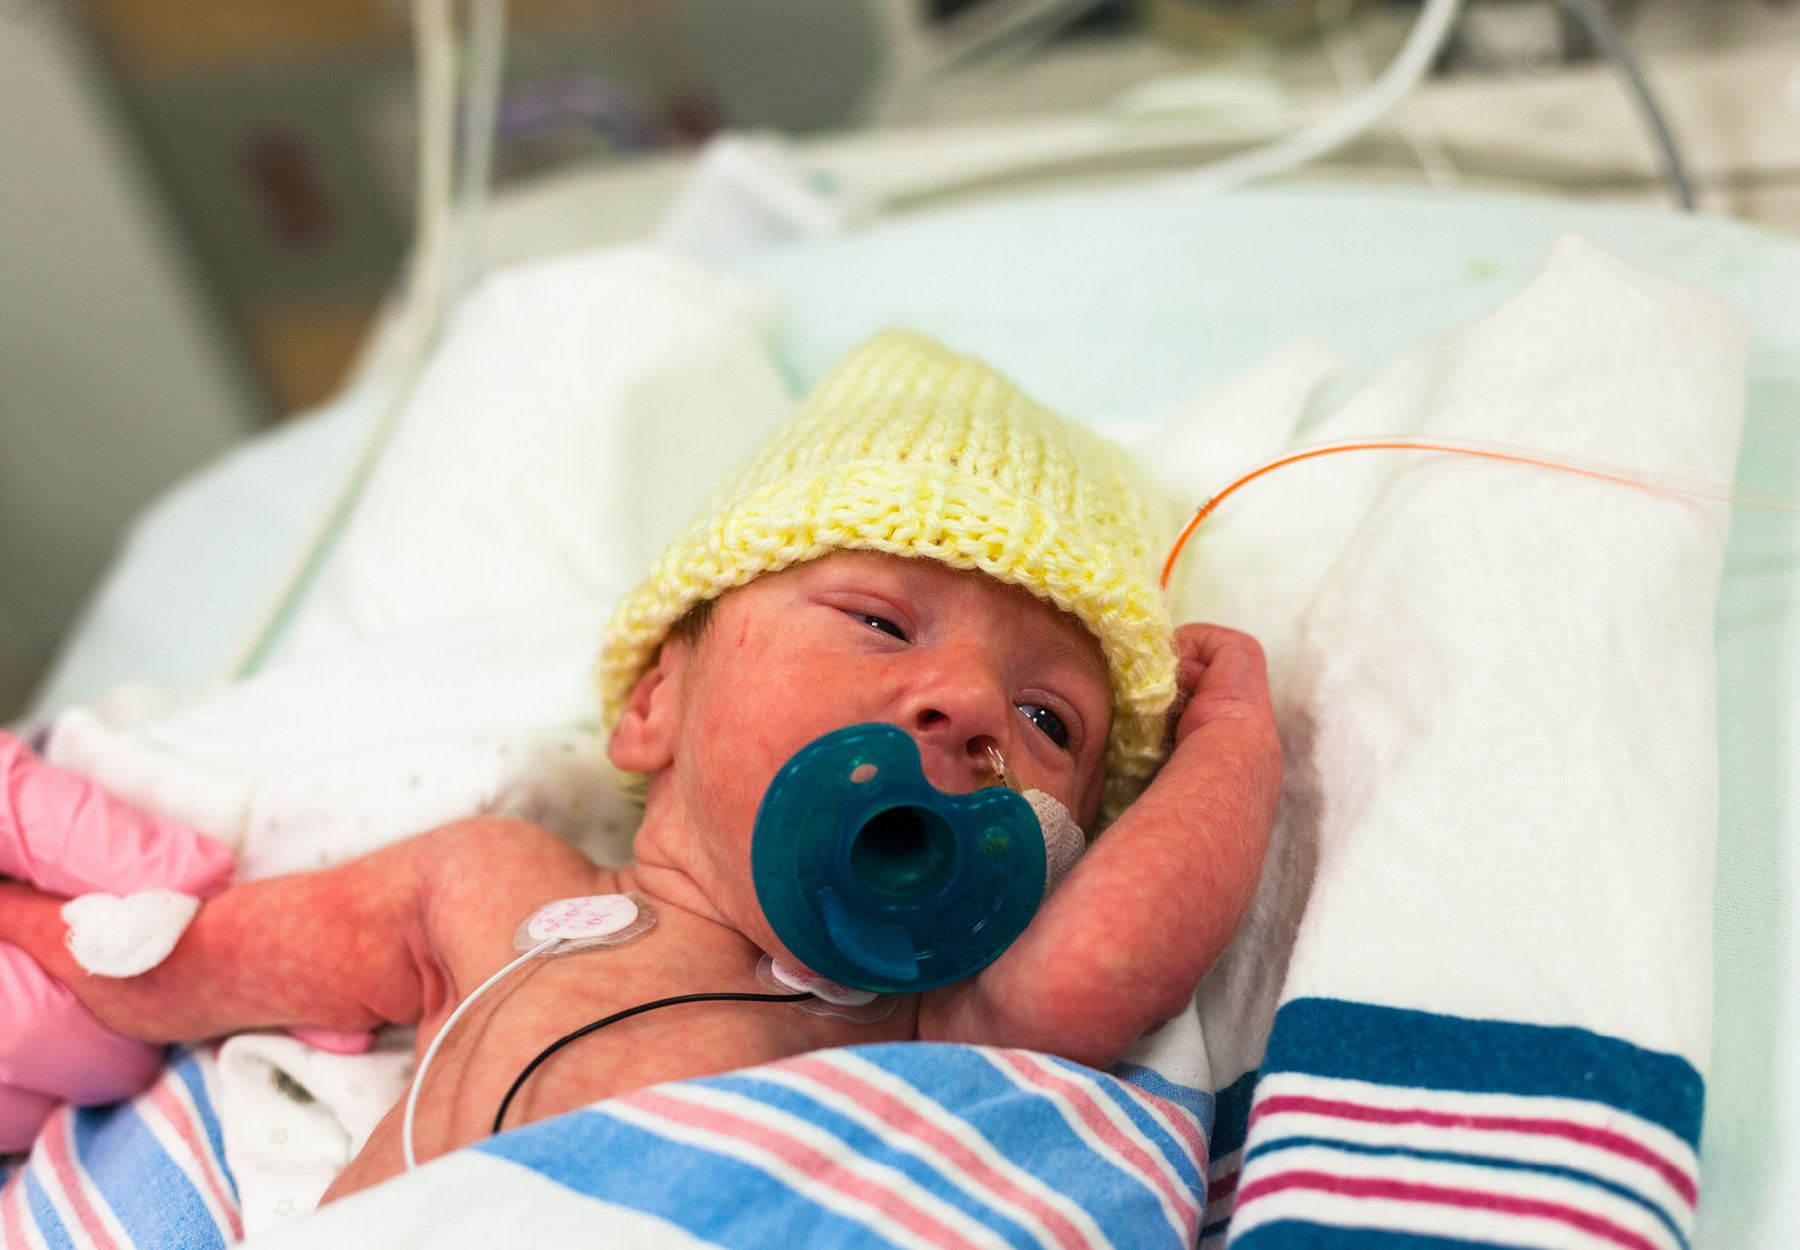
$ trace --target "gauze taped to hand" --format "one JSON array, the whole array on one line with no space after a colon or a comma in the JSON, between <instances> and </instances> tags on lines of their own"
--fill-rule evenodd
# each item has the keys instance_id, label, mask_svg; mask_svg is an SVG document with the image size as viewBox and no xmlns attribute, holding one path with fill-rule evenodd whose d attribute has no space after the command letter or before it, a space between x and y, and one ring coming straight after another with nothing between
<instances>
[{"instance_id":1,"label":"gauze taped to hand","mask_svg":"<svg viewBox=\"0 0 1800 1250\"><path fill-rule=\"evenodd\" d=\"M200 899L168 889L151 889L124 896L93 892L70 900L60 911L67 926L66 944L74 959L92 975L115 978L133 977L156 967L167 957L199 909Z\"/></svg>"}]
</instances>

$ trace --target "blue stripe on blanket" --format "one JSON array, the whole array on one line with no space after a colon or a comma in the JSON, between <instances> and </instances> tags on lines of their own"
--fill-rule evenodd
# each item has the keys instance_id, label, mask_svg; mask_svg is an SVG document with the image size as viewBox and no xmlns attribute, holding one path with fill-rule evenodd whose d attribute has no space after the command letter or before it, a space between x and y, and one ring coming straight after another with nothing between
<instances>
[{"instance_id":1,"label":"blue stripe on blanket","mask_svg":"<svg viewBox=\"0 0 1800 1250\"><path fill-rule=\"evenodd\" d=\"M172 1074L186 1089L197 1113L214 1158L222 1162L226 1158L222 1126L217 1114L201 1062L196 1051L188 1047L177 1047L173 1055ZM234 1177L226 1169L224 1179L234 1199L239 1197Z\"/></svg>"},{"instance_id":2,"label":"blue stripe on blanket","mask_svg":"<svg viewBox=\"0 0 1800 1250\"><path fill-rule=\"evenodd\" d=\"M1222 1244L1235 1203L1235 1192L1242 1161L1242 1149L1247 1135L1252 1096L1259 1072L1253 1070L1239 1076L1216 1095L1209 1167L1208 1205L1201 1240L1203 1248Z\"/></svg>"},{"instance_id":3,"label":"blue stripe on blanket","mask_svg":"<svg viewBox=\"0 0 1800 1250\"><path fill-rule=\"evenodd\" d=\"M1148 1093L1185 1108L1199 1120L1210 1138L1213 1131L1216 1103L1215 1096L1208 1092L1173 1082L1152 1069L1135 1064L1121 1061L1108 1070L1109 1074Z\"/></svg>"},{"instance_id":4,"label":"blue stripe on blanket","mask_svg":"<svg viewBox=\"0 0 1800 1250\"><path fill-rule=\"evenodd\" d=\"M21 1177L27 1206L39 1234L50 1250L76 1250L75 1244L64 1227L61 1219L36 1176L28 1170Z\"/></svg>"},{"instance_id":5,"label":"blue stripe on blanket","mask_svg":"<svg viewBox=\"0 0 1800 1250\"><path fill-rule=\"evenodd\" d=\"M1212 1154L1215 1158L1221 1158L1235 1152L1243 1146L1247 1134L1253 1092L1259 1073L1256 1069L1240 1076L1217 1094L1213 1136L1211 1140Z\"/></svg>"},{"instance_id":6,"label":"blue stripe on blanket","mask_svg":"<svg viewBox=\"0 0 1800 1250\"><path fill-rule=\"evenodd\" d=\"M802 1245L855 1246L881 1243L874 1231L856 1219L804 1199L780 1179L755 1164L687 1148L658 1134L619 1122L599 1112L585 1111L517 1130L478 1150L521 1163L577 1192L658 1216L714 1244L745 1250L783 1250ZM1017 1230L1003 1227L996 1230L1009 1235Z\"/></svg>"},{"instance_id":7,"label":"blue stripe on blanket","mask_svg":"<svg viewBox=\"0 0 1800 1250\"><path fill-rule=\"evenodd\" d=\"M912 1043L823 1052L735 1074L654 1087L503 1135L475 1148L533 1169L575 1191L658 1216L708 1241L735 1250L790 1250L792 1245L1035 1246L1107 1240L1136 1247L1192 1245L1203 1200L1197 1159L1182 1138L1197 1142L1200 1128L1177 1103L1160 1103L1092 1070L1020 1052Z\"/></svg>"},{"instance_id":8,"label":"blue stripe on blanket","mask_svg":"<svg viewBox=\"0 0 1800 1250\"><path fill-rule=\"evenodd\" d=\"M1473 1020L1333 999L1303 998L1280 1007L1265 1057L1262 1072L1295 1071L1406 1086L1571 1098L1604 1103L1664 1127L1698 1149L1705 1085L1698 1072L1681 1057L1648 1051L1618 1039L1575 1028L1556 1028L1502 1021Z\"/></svg>"},{"instance_id":9,"label":"blue stripe on blanket","mask_svg":"<svg viewBox=\"0 0 1800 1250\"><path fill-rule=\"evenodd\" d=\"M28 1161L0 1189L0 1241L17 1235L25 1244L81 1250L110 1245L122 1250L162 1250L166 1247L201 1250L235 1243L235 1220L234 1183L223 1167L219 1124L206 1083L207 1057L180 1047L153 1086L135 1099L115 1106L77 1110L65 1107L51 1114ZM223 1207L215 1209L198 1186L203 1183L230 1192ZM209 1145L211 1158L196 1157L189 1148Z\"/></svg>"},{"instance_id":10,"label":"blue stripe on blanket","mask_svg":"<svg viewBox=\"0 0 1800 1250\"><path fill-rule=\"evenodd\" d=\"M116 1216L133 1246L144 1248L178 1246L193 1250L227 1245L190 1177L173 1161L131 1102L114 1107L83 1110L75 1114L73 1134L77 1156L97 1195Z\"/></svg>"},{"instance_id":11,"label":"blue stripe on blanket","mask_svg":"<svg viewBox=\"0 0 1800 1250\"><path fill-rule=\"evenodd\" d=\"M1233 1245L1265 1250L1422 1250L1426 1247L1600 1245L1631 1250L1689 1250L1697 1193L1697 1140L1704 1084L1686 1061L1580 1029L1467 1019L1330 999L1300 999L1279 1009L1256 1090L1230 1233Z\"/></svg>"}]
</instances>

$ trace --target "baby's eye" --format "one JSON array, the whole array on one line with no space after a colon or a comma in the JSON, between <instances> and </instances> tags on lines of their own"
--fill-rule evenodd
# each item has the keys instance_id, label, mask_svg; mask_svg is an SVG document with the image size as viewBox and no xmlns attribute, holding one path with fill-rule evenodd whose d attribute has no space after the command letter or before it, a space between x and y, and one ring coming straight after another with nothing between
<instances>
[{"instance_id":1,"label":"baby's eye","mask_svg":"<svg viewBox=\"0 0 1800 1250\"><path fill-rule=\"evenodd\" d=\"M850 613L853 617L879 631L890 635L902 641L906 641L905 632L897 625L888 619L865 613Z\"/></svg>"},{"instance_id":2,"label":"baby's eye","mask_svg":"<svg viewBox=\"0 0 1800 1250\"><path fill-rule=\"evenodd\" d=\"M1041 705L1026 703L1018 704L1020 711L1058 747L1066 750L1069 742L1069 735L1067 727L1061 717L1054 711Z\"/></svg>"}]
</instances>

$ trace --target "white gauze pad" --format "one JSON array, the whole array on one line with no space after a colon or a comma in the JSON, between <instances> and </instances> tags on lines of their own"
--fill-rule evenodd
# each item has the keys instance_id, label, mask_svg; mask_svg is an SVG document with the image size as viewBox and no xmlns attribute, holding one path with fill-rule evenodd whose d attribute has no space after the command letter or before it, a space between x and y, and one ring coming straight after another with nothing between
<instances>
[{"instance_id":1,"label":"white gauze pad","mask_svg":"<svg viewBox=\"0 0 1800 1250\"><path fill-rule=\"evenodd\" d=\"M1045 898L1056 888L1072 869L1085 851L1086 843L1083 833L1067 808L1052 796L1036 789L1023 791L1022 796L1031 805L1042 829L1045 848L1046 865Z\"/></svg>"},{"instance_id":2,"label":"white gauze pad","mask_svg":"<svg viewBox=\"0 0 1800 1250\"><path fill-rule=\"evenodd\" d=\"M68 929L66 944L76 961L93 975L116 978L134 977L155 967L165 959L199 910L200 899L161 887L123 896L95 892L72 899L60 910Z\"/></svg>"}]
</instances>

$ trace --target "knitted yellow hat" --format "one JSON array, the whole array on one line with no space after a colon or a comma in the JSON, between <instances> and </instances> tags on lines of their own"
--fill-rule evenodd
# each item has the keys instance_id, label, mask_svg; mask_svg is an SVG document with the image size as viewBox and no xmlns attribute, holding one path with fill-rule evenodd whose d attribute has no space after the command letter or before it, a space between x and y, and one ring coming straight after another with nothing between
<instances>
[{"instance_id":1,"label":"knitted yellow hat","mask_svg":"<svg viewBox=\"0 0 1800 1250\"><path fill-rule=\"evenodd\" d=\"M1161 540L1162 515L1123 450L1100 436L1041 407L989 367L920 335L890 331L869 340L839 362L804 405L728 481L704 514L666 549L647 581L623 599L612 616L597 670L606 726L611 727L674 623L695 606L755 578L845 548L927 557L1019 585L1079 620L1100 642L1112 685L1113 718L1108 745L1104 813L1110 820L1137 794L1161 760L1165 719L1176 688L1171 621L1153 574L1152 543Z\"/></svg>"}]
</instances>

